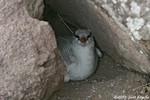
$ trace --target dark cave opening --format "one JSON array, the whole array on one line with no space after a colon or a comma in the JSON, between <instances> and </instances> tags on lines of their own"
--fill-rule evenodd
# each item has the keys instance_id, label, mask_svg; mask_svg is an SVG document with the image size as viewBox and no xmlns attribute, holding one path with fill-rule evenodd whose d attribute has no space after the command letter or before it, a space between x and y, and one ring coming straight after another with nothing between
<instances>
[{"instance_id":1,"label":"dark cave opening","mask_svg":"<svg viewBox=\"0 0 150 100\"><path fill-rule=\"evenodd\" d=\"M83 28L85 27L89 29L93 32L97 45L102 49L104 56L103 58L99 60L100 64L99 62L98 68L94 75L86 80L85 81L77 82L70 82L66 84L50 98L50 100L54 100L59 99L64 100L68 99L68 97L73 100L77 98L78 99L82 99L88 97L86 94L91 95L91 92L87 92L90 87L90 86L94 86L98 88L104 88L100 91L96 90L96 93L100 93L105 99L102 100L108 100L114 97L110 97L111 93L115 94L116 93L121 93L125 86L133 87L135 86L139 86L139 84L135 85L133 81L135 80L144 81L145 75L144 78L141 74L130 71L123 67L122 65L124 65L123 59L124 59L120 51L116 44L120 43L118 42L120 38L121 37L118 38L117 34L120 34L118 30L116 28L114 23L114 25L112 29L110 22L109 24L109 18L101 13L98 14L89 7L92 7L88 5L83 1L75 1L53 0L45 0L45 6L43 16L44 20L49 22L49 23L52 27L54 29L57 39L57 36L67 36L74 35L69 30L64 24L58 14L59 13L65 22L71 29L74 33L78 28ZM94 100L98 100L99 98L97 94L92 94L92 95L96 96L91 98ZM127 87L126 89L127 93L134 94L135 92L127 90L131 90ZM75 97L80 93L79 97ZM77 90L73 90L77 88L80 88ZM107 96L105 93L106 91L108 94ZM116 29L118 33L114 33L116 32ZM113 85L113 87L111 83L115 84ZM112 87L112 89L109 88Z\"/></svg>"}]
</instances>

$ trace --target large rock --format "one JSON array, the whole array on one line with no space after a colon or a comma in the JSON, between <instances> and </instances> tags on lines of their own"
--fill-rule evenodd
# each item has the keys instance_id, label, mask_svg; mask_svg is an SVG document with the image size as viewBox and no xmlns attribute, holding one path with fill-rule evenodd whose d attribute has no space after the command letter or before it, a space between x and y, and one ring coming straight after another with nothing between
<instances>
[{"instance_id":1,"label":"large rock","mask_svg":"<svg viewBox=\"0 0 150 100\"><path fill-rule=\"evenodd\" d=\"M0 100L46 100L52 93L54 91L59 87L63 81L63 77L65 73L65 68L63 63L58 53L57 47L56 45L54 32L47 22L41 21L33 18L42 18L42 10L41 10L44 6L41 0L1 0L0 3L0 59Z\"/></svg>"},{"instance_id":2,"label":"large rock","mask_svg":"<svg viewBox=\"0 0 150 100\"><path fill-rule=\"evenodd\" d=\"M78 24L81 26L85 26L90 29L93 33L98 44L101 49L106 52L117 62L126 67L130 69L133 69L140 72L149 74L150 72L150 59L149 61L150 55L150 11L150 6L149 1L148 1L126 0L46 0L47 4L55 11L60 13L60 14L64 19L64 20L73 25L77 25Z\"/></svg>"}]
</instances>

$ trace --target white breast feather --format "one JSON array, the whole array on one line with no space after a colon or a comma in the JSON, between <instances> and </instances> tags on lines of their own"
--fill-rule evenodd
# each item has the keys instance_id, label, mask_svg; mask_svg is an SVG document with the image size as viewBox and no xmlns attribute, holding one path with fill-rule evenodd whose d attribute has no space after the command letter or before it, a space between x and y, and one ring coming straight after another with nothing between
<instances>
[{"instance_id":1,"label":"white breast feather","mask_svg":"<svg viewBox=\"0 0 150 100\"><path fill-rule=\"evenodd\" d=\"M70 79L75 80L81 80L85 79L91 75L95 69L96 67L94 63L95 63L95 57L94 46L89 45L84 47L80 46L75 46L74 45L73 50L75 54L73 54L77 56L76 57L78 60L78 64L77 62L76 66L72 66L69 68L70 72L69 75L70 73Z\"/></svg>"}]
</instances>

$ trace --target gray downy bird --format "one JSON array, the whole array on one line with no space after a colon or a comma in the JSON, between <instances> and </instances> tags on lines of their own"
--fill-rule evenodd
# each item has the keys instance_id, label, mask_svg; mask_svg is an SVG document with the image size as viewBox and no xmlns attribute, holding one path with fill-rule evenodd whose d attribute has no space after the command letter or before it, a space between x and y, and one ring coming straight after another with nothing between
<instances>
[{"instance_id":1,"label":"gray downy bird","mask_svg":"<svg viewBox=\"0 0 150 100\"><path fill-rule=\"evenodd\" d=\"M97 66L98 60L98 56L101 57L102 57L102 54L100 50L95 47L94 39L92 33L87 29L79 29L76 31L75 32L73 36L63 37L61 37L57 38L57 44L61 55L64 60L65 63L67 67L67 72L65 76L64 81L67 82L70 80L76 81L83 80L87 79L87 78L93 74Z\"/></svg>"}]
</instances>

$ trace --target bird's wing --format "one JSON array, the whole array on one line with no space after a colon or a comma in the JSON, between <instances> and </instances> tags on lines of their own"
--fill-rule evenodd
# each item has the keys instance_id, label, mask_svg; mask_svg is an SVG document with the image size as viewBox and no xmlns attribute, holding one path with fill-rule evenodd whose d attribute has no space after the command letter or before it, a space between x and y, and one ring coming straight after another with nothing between
<instances>
[{"instance_id":1,"label":"bird's wing","mask_svg":"<svg viewBox=\"0 0 150 100\"><path fill-rule=\"evenodd\" d=\"M72 43L73 37L69 36L70 37L58 37L57 40L57 44L60 52L66 64L69 65L76 62L76 59L74 55L73 56Z\"/></svg>"}]
</instances>

